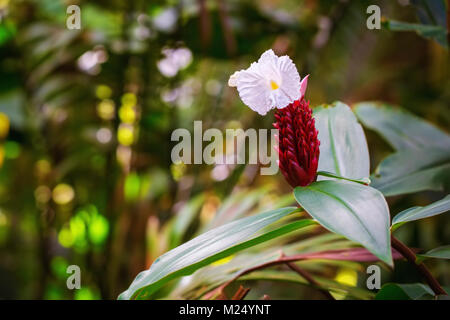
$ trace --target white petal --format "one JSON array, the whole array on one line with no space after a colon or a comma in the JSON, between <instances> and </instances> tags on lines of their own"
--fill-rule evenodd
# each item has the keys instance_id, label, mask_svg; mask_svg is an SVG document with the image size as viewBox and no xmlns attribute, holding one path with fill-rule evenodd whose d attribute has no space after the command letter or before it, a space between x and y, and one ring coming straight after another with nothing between
<instances>
[{"instance_id":1,"label":"white petal","mask_svg":"<svg viewBox=\"0 0 450 320\"><path fill-rule=\"evenodd\" d=\"M272 60L275 64L278 57L279 56L276 56L272 49L268 49L262 54L258 61L258 63L270 63Z\"/></svg>"},{"instance_id":2,"label":"white petal","mask_svg":"<svg viewBox=\"0 0 450 320\"><path fill-rule=\"evenodd\" d=\"M282 79L281 82L282 83L279 89L283 94L287 100L283 100L283 103L278 104L276 108L281 109L285 107L289 104L300 98L300 76L294 64L291 59L287 56L283 56L278 59L278 65Z\"/></svg>"},{"instance_id":3,"label":"white petal","mask_svg":"<svg viewBox=\"0 0 450 320\"><path fill-rule=\"evenodd\" d=\"M261 73L267 80L268 89L270 89L270 81L275 81L280 87L282 80L282 78L278 63L279 58L278 58L271 49L263 53L258 61L259 68Z\"/></svg>"},{"instance_id":4,"label":"white petal","mask_svg":"<svg viewBox=\"0 0 450 320\"><path fill-rule=\"evenodd\" d=\"M241 71L237 71L232 75L231 75L228 81L228 85L231 87L236 87L237 85L237 79L240 72Z\"/></svg>"},{"instance_id":5,"label":"white petal","mask_svg":"<svg viewBox=\"0 0 450 320\"><path fill-rule=\"evenodd\" d=\"M270 110L274 108L283 108L300 98L300 77L294 64L288 56L277 57L271 49L263 53L257 62L252 63L248 69L235 72L230 78L228 82L229 86L236 87L243 102L253 110L264 116ZM273 85L276 84L275 89Z\"/></svg>"},{"instance_id":6,"label":"white petal","mask_svg":"<svg viewBox=\"0 0 450 320\"><path fill-rule=\"evenodd\" d=\"M253 68L249 68L248 70L244 70L240 72L236 80L238 92L243 102L253 110L257 112L262 115L265 115L272 107L272 103L270 99L269 92L266 87L266 79L257 72L258 66L254 64ZM251 72L250 69L254 69Z\"/></svg>"},{"instance_id":7,"label":"white petal","mask_svg":"<svg viewBox=\"0 0 450 320\"><path fill-rule=\"evenodd\" d=\"M294 101L283 92L282 90L278 89L279 90L274 90L275 102L275 104L274 104L276 108L281 109L287 106Z\"/></svg>"}]
</instances>

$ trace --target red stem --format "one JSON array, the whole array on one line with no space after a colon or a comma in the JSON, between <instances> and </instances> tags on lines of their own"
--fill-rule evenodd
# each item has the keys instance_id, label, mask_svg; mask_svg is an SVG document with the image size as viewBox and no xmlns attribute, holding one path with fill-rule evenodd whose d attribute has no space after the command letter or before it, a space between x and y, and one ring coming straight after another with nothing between
<instances>
[{"instance_id":1,"label":"red stem","mask_svg":"<svg viewBox=\"0 0 450 320\"><path fill-rule=\"evenodd\" d=\"M408 247L399 240L392 235L391 237L392 241L392 246L405 257L407 261L414 265L415 267L425 280L436 295L448 295L436 279L433 276L426 266L422 263L417 264L416 260L416 256L414 252Z\"/></svg>"},{"instance_id":2,"label":"red stem","mask_svg":"<svg viewBox=\"0 0 450 320\"><path fill-rule=\"evenodd\" d=\"M331 294L331 293L326 290L322 289L320 289L320 284L305 270L304 270L296 265L295 263L291 262L285 264L292 270L296 272L305 279L311 284L319 288L319 290L327 299L331 300L335 300L335 299Z\"/></svg>"}]
</instances>

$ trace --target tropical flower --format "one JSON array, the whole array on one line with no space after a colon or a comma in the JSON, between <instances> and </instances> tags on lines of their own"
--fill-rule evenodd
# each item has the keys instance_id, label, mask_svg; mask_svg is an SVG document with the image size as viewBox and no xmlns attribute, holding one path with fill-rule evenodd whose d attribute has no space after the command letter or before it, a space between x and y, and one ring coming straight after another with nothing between
<instances>
[{"instance_id":1,"label":"tropical flower","mask_svg":"<svg viewBox=\"0 0 450 320\"><path fill-rule=\"evenodd\" d=\"M271 49L263 53L258 61L251 64L248 69L235 72L230 78L228 84L236 87L243 102L259 114L264 115L270 110L274 108L278 109L275 115L276 121L273 126L279 130L278 135L279 145L277 149L279 156L278 166L291 187L306 186L316 180L319 156L320 152L318 134L309 104L304 98L307 85L308 75L301 80L299 74L291 59L287 56L277 57Z\"/></svg>"},{"instance_id":2,"label":"tropical flower","mask_svg":"<svg viewBox=\"0 0 450 320\"><path fill-rule=\"evenodd\" d=\"M279 130L278 140L280 145L278 147L279 159L278 165L282 173L288 182L292 187L302 186L306 186L315 181L317 176L317 172L320 150L319 151L320 142L318 139L318 132L315 128L315 121L312 117L312 111L307 101L303 97L285 108L277 111L275 115L276 121L273 126Z\"/></svg>"},{"instance_id":3,"label":"tropical flower","mask_svg":"<svg viewBox=\"0 0 450 320\"><path fill-rule=\"evenodd\" d=\"M271 49L263 53L257 62L253 62L248 69L235 72L230 78L228 82L229 86L236 87L243 102L253 110L257 112L261 115L265 115L270 110L276 108L281 109L298 100L304 95L306 89L308 77L305 77L302 81L294 64L288 56L277 57Z\"/></svg>"}]
</instances>

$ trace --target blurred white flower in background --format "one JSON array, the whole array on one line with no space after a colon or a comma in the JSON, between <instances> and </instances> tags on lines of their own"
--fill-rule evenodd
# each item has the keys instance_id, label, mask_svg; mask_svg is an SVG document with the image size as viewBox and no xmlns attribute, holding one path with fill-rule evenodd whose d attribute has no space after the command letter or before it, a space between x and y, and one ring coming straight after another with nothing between
<instances>
[{"instance_id":1,"label":"blurred white flower in background","mask_svg":"<svg viewBox=\"0 0 450 320\"><path fill-rule=\"evenodd\" d=\"M171 32L175 30L177 19L178 21L178 13L176 9L172 7L163 10L154 17L152 22L155 29L159 31L166 32Z\"/></svg>"},{"instance_id":2,"label":"blurred white flower in background","mask_svg":"<svg viewBox=\"0 0 450 320\"><path fill-rule=\"evenodd\" d=\"M96 133L96 137L99 142L103 144L109 143L111 141L112 137L112 133L110 129L106 128L99 128Z\"/></svg>"},{"instance_id":3,"label":"blurred white flower in background","mask_svg":"<svg viewBox=\"0 0 450 320\"><path fill-rule=\"evenodd\" d=\"M207 93L208 94L212 96L216 96L219 95L219 94L222 89L222 83L215 79L209 79L206 83L205 90Z\"/></svg>"},{"instance_id":4,"label":"blurred white flower in background","mask_svg":"<svg viewBox=\"0 0 450 320\"><path fill-rule=\"evenodd\" d=\"M229 175L231 170L230 169L226 164L219 164L215 166L211 172L211 178L215 180L216 181L222 181L226 179Z\"/></svg>"},{"instance_id":5,"label":"blurred white flower in background","mask_svg":"<svg viewBox=\"0 0 450 320\"><path fill-rule=\"evenodd\" d=\"M101 70L100 65L108 60L108 55L106 51L103 46L96 46L93 50L85 52L84 54L80 56L77 62L79 69L89 74L94 75L98 74Z\"/></svg>"},{"instance_id":6,"label":"blurred white flower in background","mask_svg":"<svg viewBox=\"0 0 450 320\"><path fill-rule=\"evenodd\" d=\"M162 52L165 57L157 62L157 66L159 70L164 76L169 77L174 77L180 70L185 68L191 63L193 58L192 53L188 48L183 47L183 48L172 49L168 48L163 49Z\"/></svg>"},{"instance_id":7,"label":"blurred white flower in background","mask_svg":"<svg viewBox=\"0 0 450 320\"><path fill-rule=\"evenodd\" d=\"M232 87L236 87L243 102L253 110L264 116L270 110L276 108L281 109L303 96L306 89L307 81L307 76L300 82L300 77L295 65L288 56L277 57L271 49L263 53L258 61L252 63L248 69L235 72L230 78L228 84Z\"/></svg>"},{"instance_id":8,"label":"blurred white flower in background","mask_svg":"<svg viewBox=\"0 0 450 320\"><path fill-rule=\"evenodd\" d=\"M318 49L323 47L328 41L330 34L331 29L333 24L331 19L328 17L324 16L320 16L317 21L318 31L314 37L313 42L313 47Z\"/></svg>"},{"instance_id":9,"label":"blurred white flower in background","mask_svg":"<svg viewBox=\"0 0 450 320\"><path fill-rule=\"evenodd\" d=\"M192 104L194 100L194 96L199 94L202 87L201 83L198 79L194 78L189 78L184 81L180 86L172 89L161 91L161 99L165 102L172 106L176 106L180 108L189 108Z\"/></svg>"}]
</instances>

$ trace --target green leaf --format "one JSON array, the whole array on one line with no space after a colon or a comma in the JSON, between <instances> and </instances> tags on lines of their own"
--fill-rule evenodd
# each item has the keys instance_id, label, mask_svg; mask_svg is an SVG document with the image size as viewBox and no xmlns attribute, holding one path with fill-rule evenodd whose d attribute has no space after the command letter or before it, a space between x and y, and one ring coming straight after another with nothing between
<instances>
[{"instance_id":1,"label":"green leaf","mask_svg":"<svg viewBox=\"0 0 450 320\"><path fill-rule=\"evenodd\" d=\"M445 190L450 180L450 155L448 151L450 147L450 136L425 121L399 109L395 109L390 106L367 102L358 104L354 107L356 113L365 126L376 131L386 139L398 151L384 159L379 165L371 177L372 186L381 191L384 195L389 196L416 192L426 190Z\"/></svg>"},{"instance_id":2,"label":"green leaf","mask_svg":"<svg viewBox=\"0 0 450 320\"><path fill-rule=\"evenodd\" d=\"M16 27L12 22L7 20L0 24L0 46L1 46L6 43L15 36L15 35L17 31Z\"/></svg>"},{"instance_id":3,"label":"green leaf","mask_svg":"<svg viewBox=\"0 0 450 320\"><path fill-rule=\"evenodd\" d=\"M419 20L422 24L431 25L438 25L442 26L446 29L446 0L422 1L424 0L412 0L411 3L415 10L417 16Z\"/></svg>"},{"instance_id":4,"label":"green leaf","mask_svg":"<svg viewBox=\"0 0 450 320\"><path fill-rule=\"evenodd\" d=\"M83 6L82 15L82 21L84 21L85 25L84 27L88 29L96 30L105 34L112 37L116 36L120 34L120 28L122 24L121 18L119 13L110 11L102 10L91 4L87 4Z\"/></svg>"},{"instance_id":5,"label":"green leaf","mask_svg":"<svg viewBox=\"0 0 450 320\"><path fill-rule=\"evenodd\" d=\"M450 245L446 245L448 246L444 246L433 249L423 254L418 254L416 255L419 260L422 261L429 258L446 259L450 259Z\"/></svg>"},{"instance_id":6,"label":"green leaf","mask_svg":"<svg viewBox=\"0 0 450 320\"><path fill-rule=\"evenodd\" d=\"M358 118L363 124L367 128L375 131L383 137L395 150L415 149L419 150L432 147L437 149L450 150L450 136L439 129L430 123L400 108L385 104L373 102L362 102L354 105L354 111Z\"/></svg>"},{"instance_id":7,"label":"green leaf","mask_svg":"<svg viewBox=\"0 0 450 320\"><path fill-rule=\"evenodd\" d=\"M183 237L190 226L198 214L205 200L205 194L200 194L192 199L187 203L184 206L176 215L171 230L170 228L169 243L170 241L169 247L173 248L179 245L182 241Z\"/></svg>"},{"instance_id":8,"label":"green leaf","mask_svg":"<svg viewBox=\"0 0 450 320\"><path fill-rule=\"evenodd\" d=\"M267 195L269 188L265 187L261 187L251 191L242 191L233 193L231 196L227 197L223 203L219 208L213 219L207 225L202 228L201 233L206 231L237 219L241 218L250 211L254 206L260 202L263 197Z\"/></svg>"},{"instance_id":9,"label":"green leaf","mask_svg":"<svg viewBox=\"0 0 450 320\"><path fill-rule=\"evenodd\" d=\"M314 109L315 124L318 131L318 137L320 141L320 153L318 171L326 171L351 179L361 179L369 177L370 171L370 164L367 144L363 130L350 108L342 102L336 102L331 105L323 105ZM330 179L323 177L319 177L319 180Z\"/></svg>"},{"instance_id":10,"label":"green leaf","mask_svg":"<svg viewBox=\"0 0 450 320\"><path fill-rule=\"evenodd\" d=\"M429 205L425 206L416 206L405 210L396 215L393 219L392 224L393 225L406 222L411 221L422 219L434 216L439 214L444 213L450 210L450 195L447 195L446 197Z\"/></svg>"},{"instance_id":11,"label":"green leaf","mask_svg":"<svg viewBox=\"0 0 450 320\"><path fill-rule=\"evenodd\" d=\"M229 223L211 230L166 253L157 259L148 270L141 272L135 279L128 289L119 296L119 299L148 299L157 290L163 285L169 281L178 277L191 274L198 269L220 259L250 247L277 237L302 227L315 223L308 219L297 221L274 230L257 235L257 232L289 214L297 211L298 209L294 207L287 207L240 219Z\"/></svg>"},{"instance_id":12,"label":"green leaf","mask_svg":"<svg viewBox=\"0 0 450 320\"><path fill-rule=\"evenodd\" d=\"M368 185L370 184L370 180L369 178L357 179L351 179L344 177L338 175L330 172L324 171L318 171L317 174L319 176L331 177L332 178L344 180L362 184L364 185Z\"/></svg>"},{"instance_id":13,"label":"green leaf","mask_svg":"<svg viewBox=\"0 0 450 320\"><path fill-rule=\"evenodd\" d=\"M260 270L251 273L251 274L242 276L237 280L241 281L258 280L281 281L296 283L311 286L307 281L296 273L291 271L282 271L284 272L269 270ZM356 287L349 286L329 279L317 276L314 276L314 279L318 282L319 288L332 291L332 292L348 294L351 297L358 299L370 299L374 296L370 291Z\"/></svg>"},{"instance_id":14,"label":"green leaf","mask_svg":"<svg viewBox=\"0 0 450 320\"><path fill-rule=\"evenodd\" d=\"M299 204L326 229L344 236L349 239L357 242L361 244L383 261L392 266L392 259L390 243L389 220L390 222L389 209L383 196L380 192L373 188L359 184L343 181L319 181L311 184L305 187L298 187L294 189L294 195Z\"/></svg>"},{"instance_id":15,"label":"green leaf","mask_svg":"<svg viewBox=\"0 0 450 320\"><path fill-rule=\"evenodd\" d=\"M433 291L427 286L423 284L419 283L409 284L403 284L389 283L384 285L380 290L375 297L375 300L410 300L427 299L433 299L434 295Z\"/></svg>"},{"instance_id":16,"label":"green leaf","mask_svg":"<svg viewBox=\"0 0 450 320\"><path fill-rule=\"evenodd\" d=\"M420 36L424 38L434 40L444 47L448 47L446 35L447 35L447 30L441 26L437 25L428 25L412 23L398 21L392 20L388 20L383 23L383 27L388 30L395 31L414 31Z\"/></svg>"},{"instance_id":17,"label":"green leaf","mask_svg":"<svg viewBox=\"0 0 450 320\"><path fill-rule=\"evenodd\" d=\"M376 169L375 173L371 176L372 186L382 192L385 196L389 196L412 193L427 190L441 191L448 189L450 178L450 168L449 155L439 150L431 149L424 149L420 150L404 150L393 154L385 158Z\"/></svg>"},{"instance_id":18,"label":"green leaf","mask_svg":"<svg viewBox=\"0 0 450 320\"><path fill-rule=\"evenodd\" d=\"M24 116L24 104L25 96L22 91L17 89L18 90L12 90L0 95L0 100L1 112L6 114L11 122L11 126L17 129L22 129L25 125L26 120Z\"/></svg>"}]
</instances>

